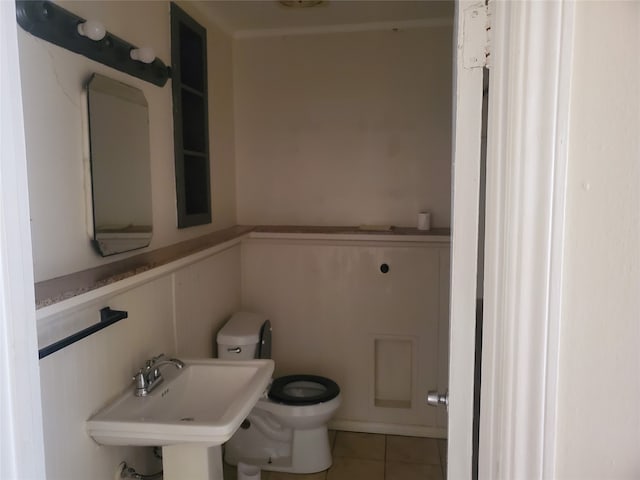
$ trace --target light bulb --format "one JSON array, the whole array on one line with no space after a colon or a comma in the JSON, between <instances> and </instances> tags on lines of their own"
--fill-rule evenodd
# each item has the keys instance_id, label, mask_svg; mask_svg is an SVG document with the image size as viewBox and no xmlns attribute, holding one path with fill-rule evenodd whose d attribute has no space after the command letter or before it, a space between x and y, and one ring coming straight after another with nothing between
<instances>
[{"instance_id":1,"label":"light bulb","mask_svg":"<svg viewBox=\"0 0 640 480\"><path fill-rule=\"evenodd\" d=\"M135 48L130 51L130 57L134 60L140 61L140 62L148 64L154 61L156 57L153 48L149 47L144 47L140 48Z\"/></svg>"},{"instance_id":2,"label":"light bulb","mask_svg":"<svg viewBox=\"0 0 640 480\"><path fill-rule=\"evenodd\" d=\"M88 38L92 40L97 41L101 40L105 37L106 33L106 29L100 22L93 20L88 20L84 22L77 25L77 29L79 34Z\"/></svg>"}]
</instances>

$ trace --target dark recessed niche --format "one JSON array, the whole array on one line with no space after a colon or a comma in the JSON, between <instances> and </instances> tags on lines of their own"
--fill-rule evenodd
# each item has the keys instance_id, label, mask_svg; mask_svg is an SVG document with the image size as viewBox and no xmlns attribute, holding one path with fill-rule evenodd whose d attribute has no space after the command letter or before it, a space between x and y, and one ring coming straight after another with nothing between
<instances>
[{"instance_id":1,"label":"dark recessed niche","mask_svg":"<svg viewBox=\"0 0 640 480\"><path fill-rule=\"evenodd\" d=\"M203 69L204 66L202 60L204 52L204 47L201 36L195 32L185 24L180 24L179 28L180 44L180 56L181 60L180 77L181 82L185 85L200 91L204 89L203 81L205 77Z\"/></svg>"},{"instance_id":2,"label":"dark recessed niche","mask_svg":"<svg viewBox=\"0 0 640 480\"><path fill-rule=\"evenodd\" d=\"M185 201L187 215L206 214L209 210L208 183L207 178L208 168L205 158L191 155L185 155L184 160L184 173L185 183L189 185L189 189L185 189L186 193Z\"/></svg>"},{"instance_id":3,"label":"dark recessed niche","mask_svg":"<svg viewBox=\"0 0 640 480\"><path fill-rule=\"evenodd\" d=\"M206 133L205 129L206 123L202 95L182 89L181 96L183 115L182 114L183 146L184 150L205 153L206 151Z\"/></svg>"},{"instance_id":4,"label":"dark recessed niche","mask_svg":"<svg viewBox=\"0 0 640 480\"><path fill-rule=\"evenodd\" d=\"M172 85L174 112L174 134L178 227L182 228L211 222L211 200L208 127L208 106L206 44L206 30L181 9L172 2L171 13L172 68L174 74Z\"/></svg>"}]
</instances>

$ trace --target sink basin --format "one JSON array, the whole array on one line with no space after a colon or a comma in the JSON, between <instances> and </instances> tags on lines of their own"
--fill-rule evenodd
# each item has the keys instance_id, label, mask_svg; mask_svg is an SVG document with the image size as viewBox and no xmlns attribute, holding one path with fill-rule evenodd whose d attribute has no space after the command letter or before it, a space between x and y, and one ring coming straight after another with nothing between
<instances>
[{"instance_id":1,"label":"sink basin","mask_svg":"<svg viewBox=\"0 0 640 480\"><path fill-rule=\"evenodd\" d=\"M220 445L229 439L249 413L268 386L274 367L273 360L232 361L215 359L185 360L185 367L179 370L169 365L162 369L165 380L146 397L135 397L133 386L109 405L87 421L87 432L99 443L104 445L149 446L163 446L197 444L203 446L213 446Z\"/></svg>"}]
</instances>

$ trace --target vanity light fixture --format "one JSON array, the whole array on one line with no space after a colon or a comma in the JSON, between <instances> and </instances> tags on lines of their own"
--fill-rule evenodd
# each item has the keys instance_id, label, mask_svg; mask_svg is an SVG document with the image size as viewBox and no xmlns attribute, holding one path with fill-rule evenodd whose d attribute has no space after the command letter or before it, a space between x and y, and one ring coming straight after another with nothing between
<instances>
[{"instance_id":1,"label":"vanity light fixture","mask_svg":"<svg viewBox=\"0 0 640 480\"><path fill-rule=\"evenodd\" d=\"M88 20L77 25L77 30L79 34L90 39L95 41L99 41L103 39L106 35L106 30L104 26L99 22L95 20Z\"/></svg>"},{"instance_id":2,"label":"vanity light fixture","mask_svg":"<svg viewBox=\"0 0 640 480\"><path fill-rule=\"evenodd\" d=\"M130 51L130 55L131 59L147 64L151 63L155 60L156 56L153 48L149 47L143 47L141 48L135 48Z\"/></svg>"},{"instance_id":3,"label":"vanity light fixture","mask_svg":"<svg viewBox=\"0 0 640 480\"><path fill-rule=\"evenodd\" d=\"M104 26L96 20L86 20L48 0L15 0L17 22L24 30L37 37L73 52L128 74L159 86L164 86L170 76L170 69L156 56L152 49L147 47L139 48L106 31Z\"/></svg>"}]
</instances>

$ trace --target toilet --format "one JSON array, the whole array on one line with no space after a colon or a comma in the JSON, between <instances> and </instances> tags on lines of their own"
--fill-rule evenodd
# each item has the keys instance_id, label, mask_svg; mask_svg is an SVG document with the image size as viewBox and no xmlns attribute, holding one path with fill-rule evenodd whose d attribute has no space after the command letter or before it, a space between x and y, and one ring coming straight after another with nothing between
<instances>
[{"instance_id":1,"label":"toilet","mask_svg":"<svg viewBox=\"0 0 640 480\"><path fill-rule=\"evenodd\" d=\"M268 389L238 430L224 446L224 461L232 465L243 464L254 465L263 470L305 474L318 472L328 469L332 463L328 434L327 424L341 403L339 386L332 380L318 375L302 374L275 378ZM218 357L227 360L248 360L256 358L271 358L271 322L262 315L248 312L239 312L234 314L217 334Z\"/></svg>"}]
</instances>

